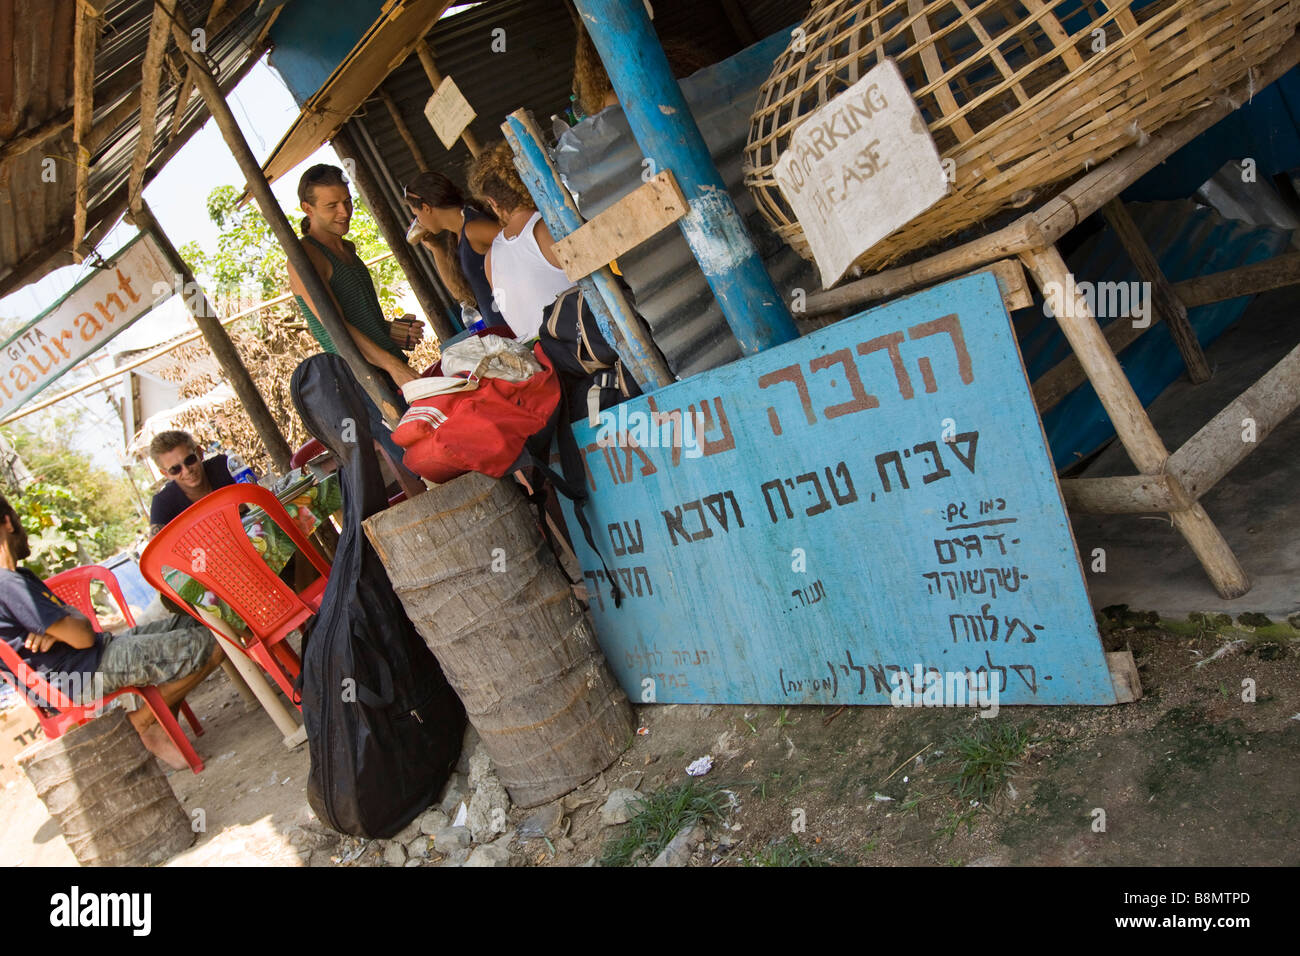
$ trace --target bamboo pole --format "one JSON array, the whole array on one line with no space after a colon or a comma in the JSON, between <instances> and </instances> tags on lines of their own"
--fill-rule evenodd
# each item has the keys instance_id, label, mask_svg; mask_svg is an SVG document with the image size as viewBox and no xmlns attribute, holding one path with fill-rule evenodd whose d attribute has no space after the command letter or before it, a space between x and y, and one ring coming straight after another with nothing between
<instances>
[{"instance_id":1,"label":"bamboo pole","mask_svg":"<svg viewBox=\"0 0 1300 956\"><path fill-rule=\"evenodd\" d=\"M331 142L340 157L351 160L357 186L363 195L383 236L409 283L427 320L440 341L446 341L457 333L444 313L428 281L405 238L406 227L394 216L382 190L365 158L360 153L347 129L339 129Z\"/></svg>"},{"instance_id":2,"label":"bamboo pole","mask_svg":"<svg viewBox=\"0 0 1300 956\"><path fill-rule=\"evenodd\" d=\"M190 269L164 232L141 196L138 209L132 214L136 226L150 235L183 283L182 293L187 307L213 355L229 380L260 438L278 473L285 474L290 470L291 449L221 322L217 319L215 310Z\"/></svg>"},{"instance_id":3,"label":"bamboo pole","mask_svg":"<svg viewBox=\"0 0 1300 956\"><path fill-rule=\"evenodd\" d=\"M257 161L205 62L186 45L183 52L191 60L196 85L244 176L249 189L311 299L318 307L317 317L332 339L338 352L390 426L395 427L400 417L394 393L361 354L348 332L343 319L335 309L331 295L276 200ZM188 36L179 16L175 28L181 36Z\"/></svg>"},{"instance_id":4,"label":"bamboo pole","mask_svg":"<svg viewBox=\"0 0 1300 956\"><path fill-rule=\"evenodd\" d=\"M1130 458L1143 475L1155 476L1164 474L1170 456L1098 326L1084 298L1076 292L1072 297L1064 294L1066 290L1073 290L1069 270L1053 245L1039 251L1022 253L1022 258L1047 299L1053 287L1061 291L1062 307L1056 319L1093 385ZM1170 474L1168 488L1179 510L1172 512L1171 520L1192 548L1219 594L1226 599L1238 597L1250 590L1250 581L1224 539L1202 506Z\"/></svg>"},{"instance_id":5,"label":"bamboo pole","mask_svg":"<svg viewBox=\"0 0 1300 956\"><path fill-rule=\"evenodd\" d=\"M141 69L142 77L138 133L128 178L128 207L136 212L141 208L143 179L155 138L157 125L157 110L163 58L167 45L177 0L155 0L148 39ZM190 40L187 35L184 41L178 40L183 48Z\"/></svg>"},{"instance_id":6,"label":"bamboo pole","mask_svg":"<svg viewBox=\"0 0 1300 956\"><path fill-rule=\"evenodd\" d=\"M1198 384L1208 381L1212 374L1195 332L1190 325L1186 307L1179 299L1137 226L1121 199L1117 195L1103 206L1103 214L1143 280L1151 289L1150 303L1153 314L1166 322L1175 345L1182 356L1192 382Z\"/></svg>"},{"instance_id":7,"label":"bamboo pole","mask_svg":"<svg viewBox=\"0 0 1300 956\"><path fill-rule=\"evenodd\" d=\"M95 51L100 30L99 7L84 0L77 5L76 22L74 32L74 96L73 115L75 175L74 221L72 239L72 249L75 261L81 261L79 250L85 236L88 212L90 152L88 145L93 122L94 70Z\"/></svg>"},{"instance_id":8,"label":"bamboo pole","mask_svg":"<svg viewBox=\"0 0 1300 956\"><path fill-rule=\"evenodd\" d=\"M428 171L429 166L412 133L391 95L381 87L378 92L399 134L407 146L421 172Z\"/></svg>"},{"instance_id":9,"label":"bamboo pole","mask_svg":"<svg viewBox=\"0 0 1300 956\"><path fill-rule=\"evenodd\" d=\"M436 91L444 77L438 69L431 49L426 39L421 38L416 45L417 54L429 80L432 90ZM465 144L472 156L477 157L482 149L481 144L476 136L468 126L462 131L460 138Z\"/></svg>"}]
</instances>

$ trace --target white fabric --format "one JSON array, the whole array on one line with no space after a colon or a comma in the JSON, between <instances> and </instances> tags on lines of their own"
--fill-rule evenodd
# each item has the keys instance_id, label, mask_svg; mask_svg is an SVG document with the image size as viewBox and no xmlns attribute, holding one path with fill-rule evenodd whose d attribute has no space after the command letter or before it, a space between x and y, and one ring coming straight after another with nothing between
<instances>
[{"instance_id":1,"label":"white fabric","mask_svg":"<svg viewBox=\"0 0 1300 956\"><path fill-rule=\"evenodd\" d=\"M507 240L503 231L496 236L491 247L491 267L494 298L508 324L520 342L537 337L546 310L560 293L574 285L562 270L550 264L541 253L534 236L534 229L541 213L534 213L517 237Z\"/></svg>"},{"instance_id":2,"label":"white fabric","mask_svg":"<svg viewBox=\"0 0 1300 956\"><path fill-rule=\"evenodd\" d=\"M500 378L512 382L524 382L543 369L529 348L520 342L497 335L485 335L466 338L447 347L441 357L443 376L428 376L405 383L401 388L404 397L408 403L439 395L476 388L480 377Z\"/></svg>"}]
</instances>

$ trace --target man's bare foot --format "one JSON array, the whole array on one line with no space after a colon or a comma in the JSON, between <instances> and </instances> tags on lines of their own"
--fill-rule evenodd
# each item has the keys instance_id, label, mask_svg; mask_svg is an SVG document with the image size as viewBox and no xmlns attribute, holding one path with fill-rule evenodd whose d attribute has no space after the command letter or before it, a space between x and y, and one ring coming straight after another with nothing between
<instances>
[{"instance_id":1,"label":"man's bare foot","mask_svg":"<svg viewBox=\"0 0 1300 956\"><path fill-rule=\"evenodd\" d=\"M188 763L179 748L171 739L163 728L156 722L152 722L143 729L138 729L141 739L147 749L171 768L177 770L182 770L188 768Z\"/></svg>"}]
</instances>

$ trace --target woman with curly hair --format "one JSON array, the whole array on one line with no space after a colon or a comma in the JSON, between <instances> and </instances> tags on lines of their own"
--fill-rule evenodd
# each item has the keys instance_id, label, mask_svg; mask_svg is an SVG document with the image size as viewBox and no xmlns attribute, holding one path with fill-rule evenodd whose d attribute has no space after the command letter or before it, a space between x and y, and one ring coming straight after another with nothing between
<instances>
[{"instance_id":1,"label":"woman with curly hair","mask_svg":"<svg viewBox=\"0 0 1300 956\"><path fill-rule=\"evenodd\" d=\"M484 268L495 302L518 340L527 341L537 337L546 312L559 294L575 284L566 276L553 251L554 240L534 205L516 170L508 143L502 140L479 154L469 174L469 189L493 211L501 225L485 257Z\"/></svg>"},{"instance_id":2,"label":"woman with curly hair","mask_svg":"<svg viewBox=\"0 0 1300 956\"><path fill-rule=\"evenodd\" d=\"M467 200L449 177L434 171L424 171L404 186L404 199L420 225L431 234L421 241L433 254L439 274L447 288L460 302L476 304L478 310L488 324L503 324L504 320L493 304L491 288L484 271L484 258L501 227L490 213L474 200Z\"/></svg>"}]
</instances>

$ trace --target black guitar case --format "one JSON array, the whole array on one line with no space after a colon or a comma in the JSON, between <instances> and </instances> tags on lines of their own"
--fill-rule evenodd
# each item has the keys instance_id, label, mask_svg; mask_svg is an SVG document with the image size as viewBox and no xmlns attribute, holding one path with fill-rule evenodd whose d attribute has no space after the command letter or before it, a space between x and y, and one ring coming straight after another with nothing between
<instances>
[{"instance_id":1,"label":"black guitar case","mask_svg":"<svg viewBox=\"0 0 1300 956\"><path fill-rule=\"evenodd\" d=\"M466 719L465 710L406 613L362 527L363 520L386 506L384 485L377 464L360 387L341 357L322 353L300 363L291 380L292 399L305 426L339 460L344 522L322 606L302 651L301 700L310 753L308 800L319 819L338 831L367 838L393 837L437 799L459 755Z\"/></svg>"}]
</instances>

